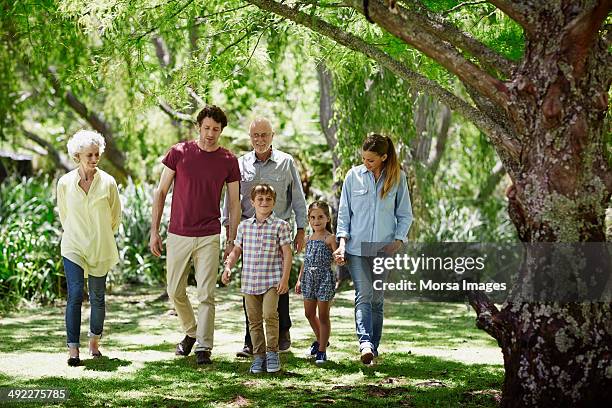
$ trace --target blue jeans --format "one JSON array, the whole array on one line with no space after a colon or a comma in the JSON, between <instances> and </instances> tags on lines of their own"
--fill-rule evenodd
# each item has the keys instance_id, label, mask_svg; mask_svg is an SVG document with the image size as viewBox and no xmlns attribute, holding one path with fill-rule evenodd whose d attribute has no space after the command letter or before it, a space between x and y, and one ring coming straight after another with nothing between
<instances>
[{"instance_id":1,"label":"blue jeans","mask_svg":"<svg viewBox=\"0 0 612 408\"><path fill-rule=\"evenodd\" d=\"M84 275L84 270L78 265L63 256L63 261L67 285L67 293L68 295L65 318L67 334L67 343L68 347L80 347L81 306L83 301ZM105 287L106 275L102 277L88 276L88 282L90 305L91 310L90 315L90 324L89 337L100 338L102 334L105 316Z\"/></svg>"},{"instance_id":2,"label":"blue jeans","mask_svg":"<svg viewBox=\"0 0 612 408\"><path fill-rule=\"evenodd\" d=\"M376 356L378 353L378 347L381 339L383 323L384 297L384 290L374 290L373 285L373 280L382 280L384 281L386 274L377 275L373 273L373 261L374 257L368 257L346 254L349 272L354 283L355 293L355 318L356 332L359 342L361 351L367 347L371 348Z\"/></svg>"}]
</instances>

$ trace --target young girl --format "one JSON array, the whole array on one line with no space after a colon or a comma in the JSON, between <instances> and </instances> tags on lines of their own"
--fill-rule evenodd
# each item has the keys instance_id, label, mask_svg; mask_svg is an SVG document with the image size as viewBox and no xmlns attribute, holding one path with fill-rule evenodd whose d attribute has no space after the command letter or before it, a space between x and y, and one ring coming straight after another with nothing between
<instances>
[{"instance_id":1,"label":"young girl","mask_svg":"<svg viewBox=\"0 0 612 408\"><path fill-rule=\"evenodd\" d=\"M331 227L330 209L327 203L320 201L314 201L308 208L308 220L313 232L307 239L304 262L301 268L295 290L297 294L303 293L305 314L317 339L312 344L308 356L316 356L315 360L316 364L323 364L327 361L326 350L330 334L329 303L335 293L335 275L331 268L333 258L332 254L337 249L336 240Z\"/></svg>"}]
</instances>

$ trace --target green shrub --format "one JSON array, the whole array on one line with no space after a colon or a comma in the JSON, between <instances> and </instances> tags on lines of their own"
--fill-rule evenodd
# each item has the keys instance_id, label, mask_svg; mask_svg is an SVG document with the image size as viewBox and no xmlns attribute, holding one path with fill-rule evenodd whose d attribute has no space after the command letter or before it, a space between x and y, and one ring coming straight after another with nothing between
<instances>
[{"instance_id":1,"label":"green shrub","mask_svg":"<svg viewBox=\"0 0 612 408\"><path fill-rule=\"evenodd\" d=\"M5 309L14 305L21 299L33 300L40 303L47 303L63 295L63 273L60 254L60 225L55 213L54 182L48 177L17 180L6 180L0 187L0 300L0 308Z\"/></svg>"}]
</instances>

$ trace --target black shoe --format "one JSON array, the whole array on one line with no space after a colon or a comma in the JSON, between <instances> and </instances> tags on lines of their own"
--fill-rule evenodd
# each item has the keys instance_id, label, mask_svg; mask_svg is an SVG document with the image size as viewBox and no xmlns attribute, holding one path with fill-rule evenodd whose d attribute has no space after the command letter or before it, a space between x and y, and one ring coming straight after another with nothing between
<instances>
[{"instance_id":1,"label":"black shoe","mask_svg":"<svg viewBox=\"0 0 612 408\"><path fill-rule=\"evenodd\" d=\"M279 353L283 353L288 352L291 346L291 340L289 330L287 329L288 330L283 330L279 332L279 339L278 343L279 349Z\"/></svg>"},{"instance_id":2,"label":"black shoe","mask_svg":"<svg viewBox=\"0 0 612 408\"><path fill-rule=\"evenodd\" d=\"M204 351L197 351L195 352L197 364L199 365L208 364L212 364L212 361L210 357L211 355L211 351L207 350L202 350Z\"/></svg>"},{"instance_id":3,"label":"black shoe","mask_svg":"<svg viewBox=\"0 0 612 408\"><path fill-rule=\"evenodd\" d=\"M79 357L71 357L67 360L67 364L72 367L74 367L79 366L81 362Z\"/></svg>"},{"instance_id":4,"label":"black shoe","mask_svg":"<svg viewBox=\"0 0 612 408\"><path fill-rule=\"evenodd\" d=\"M237 357L248 358L252 357L253 353L252 346L247 345L245 344L242 350L237 352L236 355Z\"/></svg>"},{"instance_id":5,"label":"black shoe","mask_svg":"<svg viewBox=\"0 0 612 408\"><path fill-rule=\"evenodd\" d=\"M184 339L179 343L177 344L175 354L178 355L185 356L189 355L196 341L196 339L187 335L186 335Z\"/></svg>"}]
</instances>

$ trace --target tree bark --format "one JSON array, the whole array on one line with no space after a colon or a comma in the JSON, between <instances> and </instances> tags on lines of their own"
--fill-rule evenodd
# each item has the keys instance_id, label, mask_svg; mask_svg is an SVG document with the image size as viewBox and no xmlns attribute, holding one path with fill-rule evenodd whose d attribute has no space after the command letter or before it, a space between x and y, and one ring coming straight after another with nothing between
<instances>
[{"instance_id":1,"label":"tree bark","mask_svg":"<svg viewBox=\"0 0 612 408\"><path fill-rule=\"evenodd\" d=\"M608 108L607 95L611 80L606 43L597 36L598 28L610 9L610 2L565 2L558 6L552 4L528 17L537 31L527 39L525 57L509 87L511 104L507 108L511 124L522 142L518 171L510 173L514 183L508 191L510 216L522 240L529 242L560 242L605 241L605 211L612 189L612 175L604 153L605 116ZM502 349L506 375L504 380L502 407L532 407L551 406L560 407L609 406L612 401L612 304L608 302L576 303L539 302L519 296L509 299L499 312L481 299L471 302L478 314L478 325L496 338ZM533 261L543 255L529 250L512 296L526 291L539 272L530 267ZM604 287L609 276L609 269L606 276L592 275L595 284ZM610 254L602 253L609 263Z\"/></svg>"}]
</instances>

